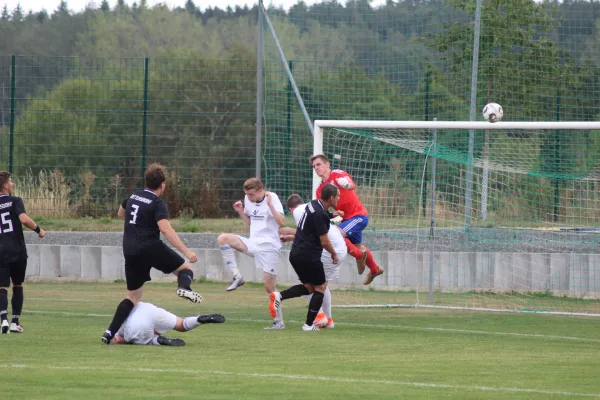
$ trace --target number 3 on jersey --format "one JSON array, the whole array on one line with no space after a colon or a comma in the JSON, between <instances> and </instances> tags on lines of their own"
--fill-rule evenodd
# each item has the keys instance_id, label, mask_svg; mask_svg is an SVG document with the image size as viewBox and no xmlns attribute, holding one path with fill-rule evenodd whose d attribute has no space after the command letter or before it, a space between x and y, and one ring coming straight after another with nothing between
<instances>
[{"instance_id":1,"label":"number 3 on jersey","mask_svg":"<svg viewBox=\"0 0 600 400\"><path fill-rule=\"evenodd\" d=\"M133 209L134 210L130 213L133 217L133 219L128 222L131 224L136 224L137 215L139 208L139 206L135 204L132 204L131 206Z\"/></svg>"},{"instance_id":2,"label":"number 3 on jersey","mask_svg":"<svg viewBox=\"0 0 600 400\"><path fill-rule=\"evenodd\" d=\"M13 227L12 222L11 220L6 218L9 216L9 212L4 212L6 213L0 214L0 221L1 219L0 228L0 233L8 233L13 231Z\"/></svg>"}]
</instances>

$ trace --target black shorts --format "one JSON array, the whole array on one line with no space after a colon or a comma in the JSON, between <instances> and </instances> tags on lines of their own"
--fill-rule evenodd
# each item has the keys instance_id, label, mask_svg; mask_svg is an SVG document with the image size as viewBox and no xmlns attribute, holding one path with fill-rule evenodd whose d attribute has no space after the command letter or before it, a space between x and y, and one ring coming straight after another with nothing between
<instances>
[{"instance_id":1,"label":"black shorts","mask_svg":"<svg viewBox=\"0 0 600 400\"><path fill-rule=\"evenodd\" d=\"M25 257L12 262L0 262L0 287L9 287L12 279L13 285L21 285L24 281L26 272L27 262L27 258Z\"/></svg>"},{"instance_id":2,"label":"black shorts","mask_svg":"<svg viewBox=\"0 0 600 400\"><path fill-rule=\"evenodd\" d=\"M166 274L172 273L179 267L184 264L185 260L178 254L164 243L161 241L145 248L140 254L132 255L125 255L125 271L127 287L128 290L136 290L142 287L144 283L151 280L150 273L152 267Z\"/></svg>"},{"instance_id":3,"label":"black shorts","mask_svg":"<svg viewBox=\"0 0 600 400\"><path fill-rule=\"evenodd\" d=\"M311 258L303 257L302 255L291 252L290 254L289 261L297 274L300 281L304 284L308 283L317 286L324 284L326 281L323 264L320 258Z\"/></svg>"}]
</instances>

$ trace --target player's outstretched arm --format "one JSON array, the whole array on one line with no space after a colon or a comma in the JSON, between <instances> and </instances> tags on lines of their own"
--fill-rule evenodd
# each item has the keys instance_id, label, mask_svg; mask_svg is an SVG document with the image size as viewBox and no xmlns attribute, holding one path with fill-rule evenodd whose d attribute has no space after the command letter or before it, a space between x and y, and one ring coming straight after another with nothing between
<instances>
[{"instance_id":1,"label":"player's outstretched arm","mask_svg":"<svg viewBox=\"0 0 600 400\"><path fill-rule=\"evenodd\" d=\"M39 227L27 214L23 213L19 214L19 219L22 224L33 231L37 233L39 238L41 238L45 237L46 233L46 232Z\"/></svg>"},{"instance_id":2,"label":"player's outstretched arm","mask_svg":"<svg viewBox=\"0 0 600 400\"><path fill-rule=\"evenodd\" d=\"M169 220L163 219L157 222L159 228L161 232L170 244L174 246L178 250L192 263L194 263L198 260L196 254L192 252L186 247L170 224Z\"/></svg>"}]
</instances>

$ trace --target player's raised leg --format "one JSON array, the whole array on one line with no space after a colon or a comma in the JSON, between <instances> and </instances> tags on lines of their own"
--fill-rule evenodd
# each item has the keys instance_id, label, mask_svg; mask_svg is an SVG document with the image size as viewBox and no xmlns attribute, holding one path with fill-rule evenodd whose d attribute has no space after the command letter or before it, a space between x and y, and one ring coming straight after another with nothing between
<instances>
[{"instance_id":1,"label":"player's raised leg","mask_svg":"<svg viewBox=\"0 0 600 400\"><path fill-rule=\"evenodd\" d=\"M238 235L227 233L222 233L217 239L217 243L222 254L224 263L224 267L229 269L232 273L233 277L232 284L226 288L227 291L232 291L245 284L243 277L239 270L236 260L234 250L236 250L245 254L248 252L248 248Z\"/></svg>"}]
</instances>

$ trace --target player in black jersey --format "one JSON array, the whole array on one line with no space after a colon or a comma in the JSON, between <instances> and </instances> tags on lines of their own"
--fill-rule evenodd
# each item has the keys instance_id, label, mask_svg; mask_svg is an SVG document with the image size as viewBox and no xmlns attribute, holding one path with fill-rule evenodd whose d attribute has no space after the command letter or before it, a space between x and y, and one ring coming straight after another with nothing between
<instances>
[{"instance_id":1,"label":"player in black jersey","mask_svg":"<svg viewBox=\"0 0 600 400\"><path fill-rule=\"evenodd\" d=\"M197 256L185 246L172 227L168 219L168 211L166 205L159 197L164 193L166 186L165 168L159 164L151 164L145 172L145 188L135 192L120 206L118 214L124 221L123 250L125 261L125 271L128 295L118 306L114 318L102 338L102 343L110 344L114 336L131 312L134 307L142 298L144 283L151 280L150 275L151 268L155 268L166 274L172 273L177 276L178 287L175 293L180 297L199 304L202 300L202 296L191 289L190 285L193 280L192 266L160 239L161 232L167 241L183 254L192 263L197 262Z\"/></svg>"},{"instance_id":2,"label":"player in black jersey","mask_svg":"<svg viewBox=\"0 0 600 400\"><path fill-rule=\"evenodd\" d=\"M0 330L3 335L9 332L22 333L24 330L19 320L23 305L23 282L25 278L27 263L27 254L22 225L36 232L41 239L47 234L26 214L23 201L20 197L12 196L14 185L10 172L0 170L0 321ZM13 294L11 299L12 313L12 319L10 327L8 321L8 291L11 281L13 285Z\"/></svg>"},{"instance_id":3,"label":"player in black jersey","mask_svg":"<svg viewBox=\"0 0 600 400\"><path fill-rule=\"evenodd\" d=\"M322 305L327 283L321 257L324 248L331 254L333 264L337 264L339 261L336 253L328 237L330 222L329 208L335 208L340 196L339 190L334 184L327 184L323 186L320 200L313 200L307 205L298 225L289 258L290 263L296 272L302 284L293 286L281 292L274 292L270 294L269 310L272 316L278 311L283 300L313 294L308 307L306 323L301 327L305 331L312 331L320 329L312 324Z\"/></svg>"}]
</instances>

